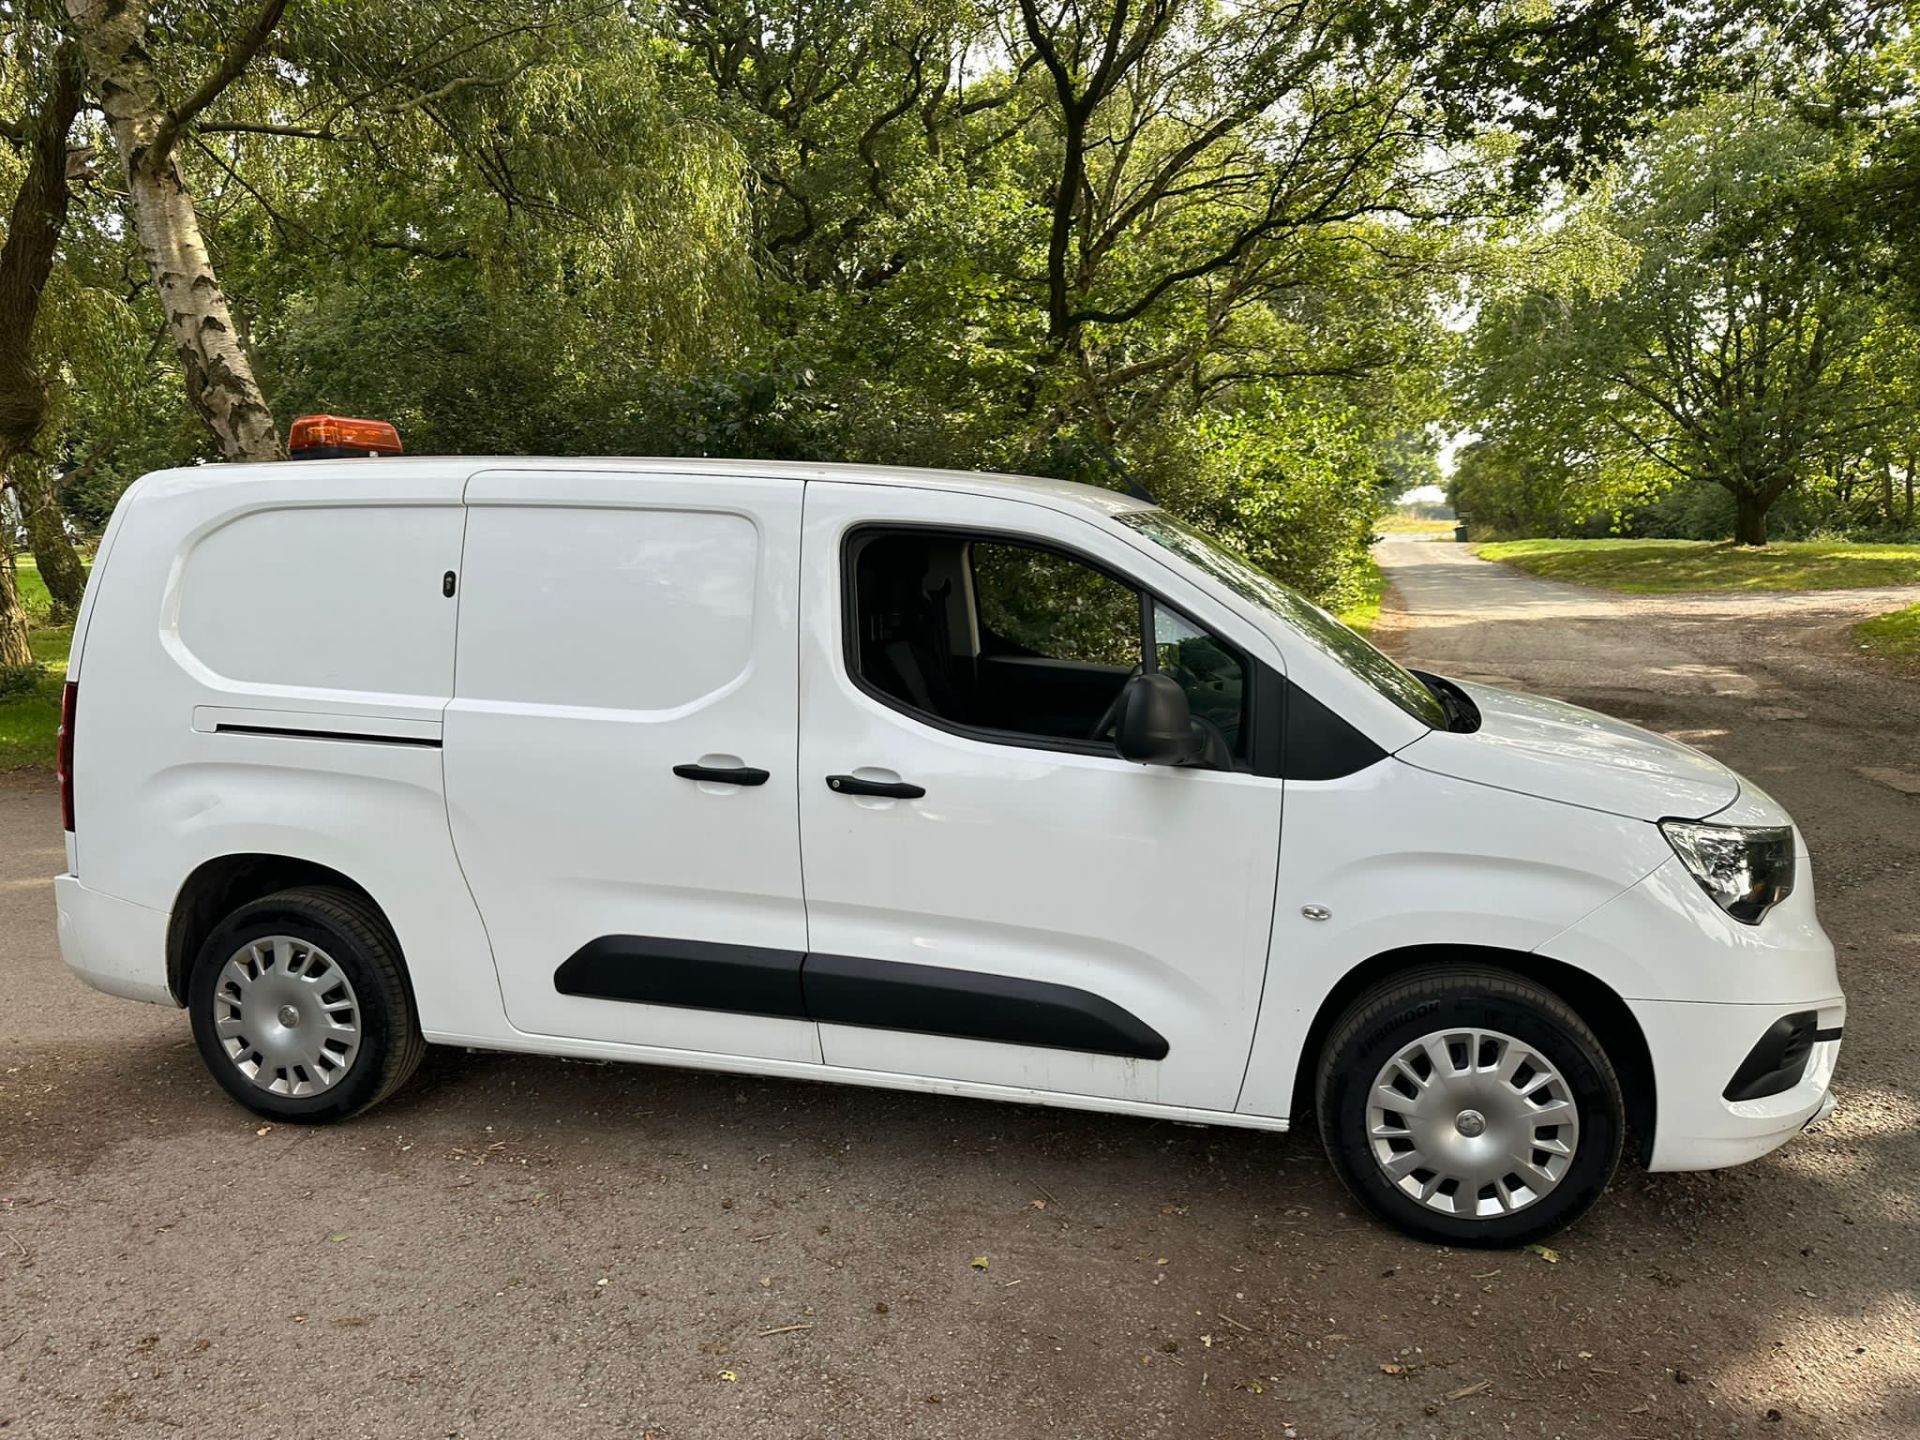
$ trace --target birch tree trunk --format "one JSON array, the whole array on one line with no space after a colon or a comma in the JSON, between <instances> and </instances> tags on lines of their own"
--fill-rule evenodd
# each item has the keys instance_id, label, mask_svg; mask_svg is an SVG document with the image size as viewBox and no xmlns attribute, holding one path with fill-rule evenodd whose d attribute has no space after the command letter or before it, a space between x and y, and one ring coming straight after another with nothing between
<instances>
[{"instance_id":1,"label":"birch tree trunk","mask_svg":"<svg viewBox=\"0 0 1920 1440\"><path fill-rule=\"evenodd\" d=\"M168 107L145 47L149 6L142 0L64 0L125 171L133 219L163 309L190 402L229 460L271 460L285 455L273 416L253 373L203 241L194 203L173 152L181 126L235 79L277 21L282 4L271 0L246 37L224 52L215 73L177 110Z\"/></svg>"}]
</instances>

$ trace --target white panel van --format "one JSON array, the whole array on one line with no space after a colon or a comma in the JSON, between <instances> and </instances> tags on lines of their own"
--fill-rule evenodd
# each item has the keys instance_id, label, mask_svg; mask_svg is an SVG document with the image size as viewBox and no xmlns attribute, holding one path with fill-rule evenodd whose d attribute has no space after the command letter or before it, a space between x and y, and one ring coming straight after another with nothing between
<instances>
[{"instance_id":1,"label":"white panel van","mask_svg":"<svg viewBox=\"0 0 1920 1440\"><path fill-rule=\"evenodd\" d=\"M1798 832L1771 799L1702 753L1580 708L1407 670L1213 541L1145 501L1071 484L979 474L751 462L373 458L159 472L128 490L104 539L75 634L61 747L68 869L56 882L64 956L97 989L186 1009L204 1061L233 1098L276 1121L339 1120L393 1092L430 1042L819 1079L1276 1130L1312 1116L1343 1181L1378 1215L1453 1244L1517 1244L1570 1222L1600 1194L1625 1152L1656 1170L1729 1166L1769 1152L1827 1109L1845 1009Z\"/></svg>"}]
</instances>

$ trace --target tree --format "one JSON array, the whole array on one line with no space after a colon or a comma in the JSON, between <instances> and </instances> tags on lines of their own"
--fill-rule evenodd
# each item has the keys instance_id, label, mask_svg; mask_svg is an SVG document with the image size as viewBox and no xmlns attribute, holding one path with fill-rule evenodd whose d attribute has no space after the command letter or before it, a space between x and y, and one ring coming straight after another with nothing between
<instances>
[{"instance_id":1,"label":"tree","mask_svg":"<svg viewBox=\"0 0 1920 1440\"><path fill-rule=\"evenodd\" d=\"M1873 311L1858 276L1831 263L1802 201L1850 161L1845 141L1800 119L1758 87L1711 101L1662 123L1617 182L1574 206L1575 228L1600 228L1635 258L1622 274L1503 296L1486 306L1476 327L1469 389L1490 433L1515 460L1544 448L1593 479L1615 483L1648 465L1675 480L1720 486L1735 502L1734 539L1744 545L1765 544L1769 509L1838 453L1860 444L1878 416L1863 357Z\"/></svg>"},{"instance_id":2,"label":"tree","mask_svg":"<svg viewBox=\"0 0 1920 1440\"><path fill-rule=\"evenodd\" d=\"M1010 0L988 7L961 0L673 0L654 9L583 0L336 0L246 11L157 0L62 0L79 27L128 181L137 251L103 196L84 191L53 285L61 300L42 336L61 378L54 438L70 506L96 518L140 468L210 454L163 395L167 351L179 351L197 412L225 455L277 440L266 407L366 410L398 420L414 449L729 453L968 465L1146 486L1271 568L1332 597L1359 565L1381 497L1431 472L1450 310L1479 254L1480 229L1522 212L1543 185L1586 174L1686 80L1702 32L1697 11L1662 0L1580 0L1547 9L1404 0ZM200 325L167 288L180 273L221 308ZM218 370L185 337L219 341L243 370Z\"/></svg>"},{"instance_id":3,"label":"tree","mask_svg":"<svg viewBox=\"0 0 1920 1440\"><path fill-rule=\"evenodd\" d=\"M271 409L256 379L204 241L196 208L175 152L184 128L240 78L278 25L287 0L266 0L245 26L220 47L220 60L182 98L170 104L152 54L158 43L152 6L139 0L66 0L66 10L84 53L91 84L104 111L127 179L130 211L173 341L190 404L230 460L274 460L284 453Z\"/></svg>"},{"instance_id":4,"label":"tree","mask_svg":"<svg viewBox=\"0 0 1920 1440\"><path fill-rule=\"evenodd\" d=\"M72 45L36 35L32 23L23 16L9 42L16 62L24 62L37 42L46 52L39 67L20 66L43 81L30 113L7 127L25 150L26 166L9 213L4 243L0 243L0 478L9 482L43 565L57 609L76 608L83 579L45 488L21 481L15 465L37 440L49 409L48 386L37 364L33 338L68 204L68 137L81 104L80 58ZM0 671L18 670L33 663L26 639L26 622L14 577L11 534L0 538Z\"/></svg>"}]
</instances>

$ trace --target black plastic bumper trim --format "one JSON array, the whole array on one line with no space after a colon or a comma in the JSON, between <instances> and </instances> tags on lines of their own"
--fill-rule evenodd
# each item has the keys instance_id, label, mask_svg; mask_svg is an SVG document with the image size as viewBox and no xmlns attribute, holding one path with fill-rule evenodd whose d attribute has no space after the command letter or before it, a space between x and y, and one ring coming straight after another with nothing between
<instances>
[{"instance_id":1,"label":"black plastic bumper trim","mask_svg":"<svg viewBox=\"0 0 1920 1440\"><path fill-rule=\"evenodd\" d=\"M1794 1088L1803 1080L1815 1043L1841 1039L1842 1027L1819 1029L1817 1011L1805 1010L1783 1016L1771 1023L1738 1067L1722 1094L1726 1101L1754 1100L1780 1094Z\"/></svg>"}]
</instances>

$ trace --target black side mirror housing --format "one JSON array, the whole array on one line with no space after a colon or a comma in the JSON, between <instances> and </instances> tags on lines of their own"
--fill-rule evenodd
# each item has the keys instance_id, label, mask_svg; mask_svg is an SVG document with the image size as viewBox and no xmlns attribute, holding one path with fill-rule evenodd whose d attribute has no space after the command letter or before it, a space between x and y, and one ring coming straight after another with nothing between
<instances>
[{"instance_id":1,"label":"black side mirror housing","mask_svg":"<svg viewBox=\"0 0 1920 1440\"><path fill-rule=\"evenodd\" d=\"M1204 753L1205 738L1193 723L1188 698L1176 682L1160 673L1143 673L1130 679L1123 690L1115 728L1115 746L1121 757L1137 763L1180 766L1198 762Z\"/></svg>"}]
</instances>

